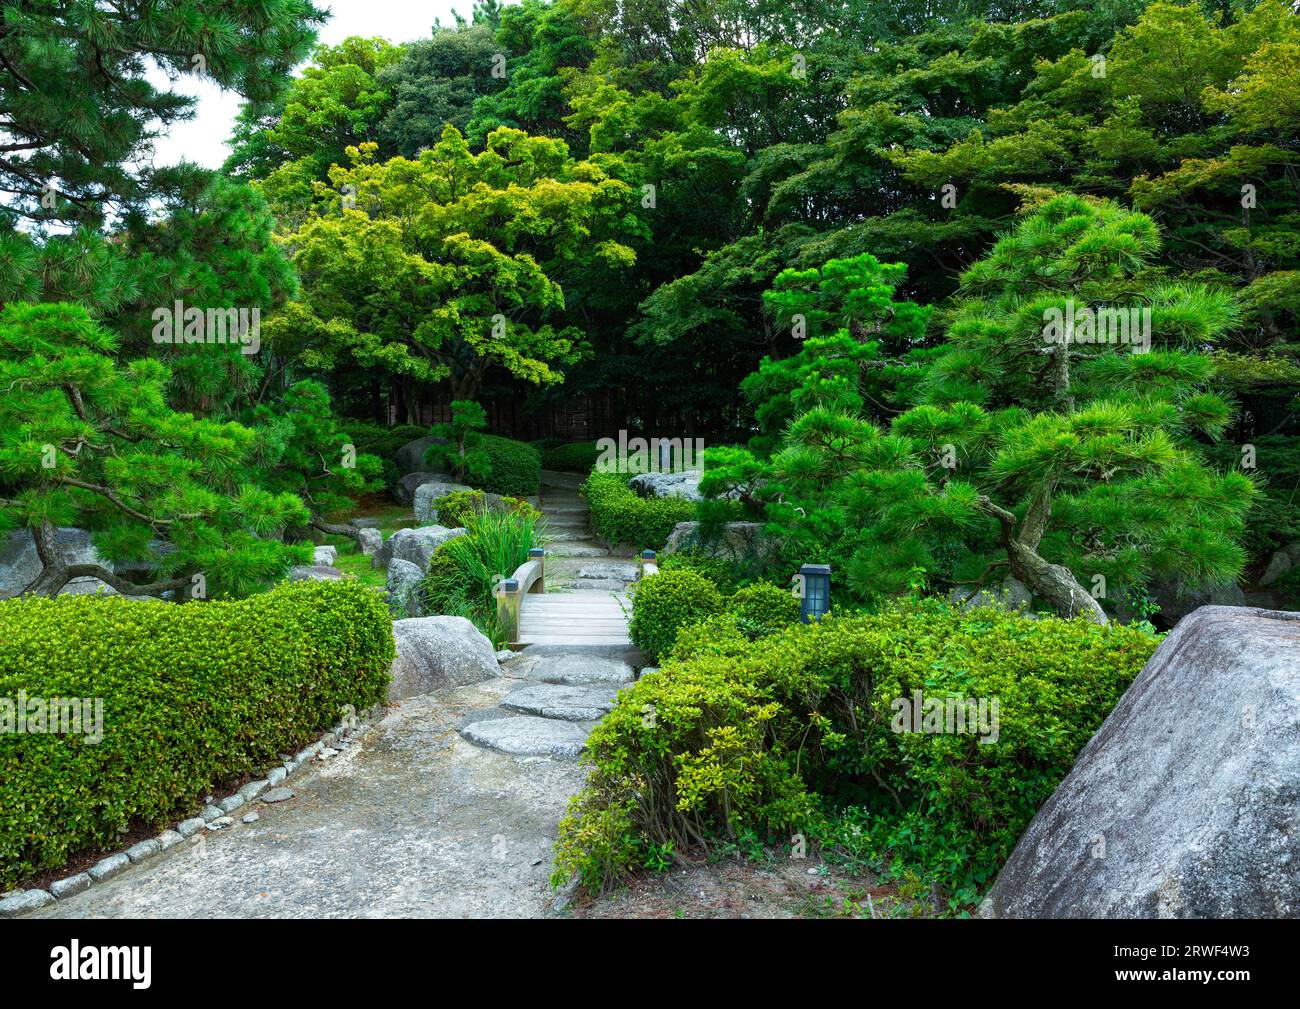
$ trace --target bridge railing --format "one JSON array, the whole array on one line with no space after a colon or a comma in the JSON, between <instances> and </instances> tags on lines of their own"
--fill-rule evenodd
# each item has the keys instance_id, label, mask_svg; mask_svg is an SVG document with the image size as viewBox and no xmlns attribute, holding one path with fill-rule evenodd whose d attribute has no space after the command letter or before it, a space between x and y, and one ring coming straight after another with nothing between
<instances>
[{"instance_id":1,"label":"bridge railing","mask_svg":"<svg viewBox=\"0 0 1300 1009\"><path fill-rule=\"evenodd\" d=\"M497 603L497 625L504 631L509 648L519 645L520 612L524 595L530 593L540 593L545 591L545 557L543 548L530 548L529 560L519 566L511 576L499 582L495 591Z\"/></svg>"}]
</instances>

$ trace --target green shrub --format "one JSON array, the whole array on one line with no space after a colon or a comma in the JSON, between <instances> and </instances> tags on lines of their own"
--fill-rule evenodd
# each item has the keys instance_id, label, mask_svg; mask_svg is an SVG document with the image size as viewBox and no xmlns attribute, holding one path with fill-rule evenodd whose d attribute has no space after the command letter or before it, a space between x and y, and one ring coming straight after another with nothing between
<instances>
[{"instance_id":1,"label":"green shrub","mask_svg":"<svg viewBox=\"0 0 1300 1009\"><path fill-rule=\"evenodd\" d=\"M800 621L800 608L798 599L789 590L770 583L762 582L739 589L727 602L727 612L750 637L762 637Z\"/></svg>"},{"instance_id":2,"label":"green shrub","mask_svg":"<svg viewBox=\"0 0 1300 1009\"><path fill-rule=\"evenodd\" d=\"M541 454L530 444L498 436L484 435L478 448L487 455L490 466L488 474L480 479L470 478L469 483L486 491L502 495L528 496L537 494L540 486Z\"/></svg>"},{"instance_id":3,"label":"green shrub","mask_svg":"<svg viewBox=\"0 0 1300 1009\"><path fill-rule=\"evenodd\" d=\"M746 646L732 640L722 651L671 662L621 693L616 709L594 729L587 743L594 770L559 828L555 882L577 876L591 890L609 885L664 849L682 852L699 841L732 840L747 830L785 841L796 831L811 837L827 811L850 811L866 843L890 858L918 868L950 891L968 895L991 879L1042 801L1046 800L1153 650L1157 640L1131 628L1055 618L1032 619L997 609L957 611L931 602L895 606L876 614L826 617L820 624L797 624ZM895 701L918 690L929 698L998 699L997 740L982 744L974 735L894 732Z\"/></svg>"},{"instance_id":4,"label":"green shrub","mask_svg":"<svg viewBox=\"0 0 1300 1009\"><path fill-rule=\"evenodd\" d=\"M261 774L339 720L345 704L361 711L384 699L394 650L390 618L380 594L354 581L291 583L250 599L184 604L81 595L0 601L0 698L100 698L103 703L102 741L92 745L84 735L0 733L0 890L28 875L63 864L72 853L96 847L112 848L133 825L156 827L194 812L201 796L248 775Z\"/></svg>"},{"instance_id":5,"label":"green shrub","mask_svg":"<svg viewBox=\"0 0 1300 1009\"><path fill-rule=\"evenodd\" d=\"M670 655L674 659L684 659L704 655L735 655L743 652L750 642L797 623L800 618L799 604L790 591L769 583L758 583L741 589L725 601L725 610L702 621L682 626L678 629Z\"/></svg>"},{"instance_id":6,"label":"green shrub","mask_svg":"<svg viewBox=\"0 0 1300 1009\"><path fill-rule=\"evenodd\" d=\"M730 595L737 590L737 574L735 565L726 557L721 555L713 555L697 549L689 549L666 554L659 559L659 567L661 571L688 569L694 570L713 581L724 595Z\"/></svg>"},{"instance_id":7,"label":"green shrub","mask_svg":"<svg viewBox=\"0 0 1300 1009\"><path fill-rule=\"evenodd\" d=\"M722 597L716 585L695 571L683 569L658 573L634 584L632 595L632 615L629 625L629 635L634 645L643 651L652 662L667 654L673 645L679 628L706 618L722 610Z\"/></svg>"},{"instance_id":8,"label":"green shrub","mask_svg":"<svg viewBox=\"0 0 1300 1009\"><path fill-rule=\"evenodd\" d=\"M435 502L438 524L451 528L465 527L471 515L485 510L487 498L484 492L475 490L469 491L454 491L440 498Z\"/></svg>"},{"instance_id":9,"label":"green shrub","mask_svg":"<svg viewBox=\"0 0 1300 1009\"><path fill-rule=\"evenodd\" d=\"M542 469L586 473L592 470L596 465L600 452L595 441L589 441L570 443L556 443L548 441L535 444L541 453Z\"/></svg>"},{"instance_id":10,"label":"green shrub","mask_svg":"<svg viewBox=\"0 0 1300 1009\"><path fill-rule=\"evenodd\" d=\"M530 508L528 513L520 511L471 511L466 516L467 534L445 542L433 555L420 589L425 613L465 616L498 646L504 643L504 632L497 624L494 591L497 581L510 577L519 566L527 561L529 548L544 545L544 537L537 513Z\"/></svg>"},{"instance_id":11,"label":"green shrub","mask_svg":"<svg viewBox=\"0 0 1300 1009\"><path fill-rule=\"evenodd\" d=\"M449 528L463 527L469 525L469 516L489 510L512 513L520 517L529 519L535 523L541 519L541 512L526 500L505 496L489 500L485 492L473 490L469 491L454 491L436 500L435 505L438 523Z\"/></svg>"},{"instance_id":12,"label":"green shrub","mask_svg":"<svg viewBox=\"0 0 1300 1009\"><path fill-rule=\"evenodd\" d=\"M627 475L593 471L581 487L588 502L591 526L597 535L613 545L624 545L639 549L661 549L677 523L693 520L696 505L688 500L673 498L641 498L627 486Z\"/></svg>"},{"instance_id":13,"label":"green shrub","mask_svg":"<svg viewBox=\"0 0 1300 1009\"><path fill-rule=\"evenodd\" d=\"M355 447L358 455L371 454L379 457L382 465L382 479L390 489L396 486L400 476L395 459L396 453L404 444L427 435L429 429L416 425L402 425L389 427L371 422L360 421L348 418L341 423Z\"/></svg>"}]
</instances>

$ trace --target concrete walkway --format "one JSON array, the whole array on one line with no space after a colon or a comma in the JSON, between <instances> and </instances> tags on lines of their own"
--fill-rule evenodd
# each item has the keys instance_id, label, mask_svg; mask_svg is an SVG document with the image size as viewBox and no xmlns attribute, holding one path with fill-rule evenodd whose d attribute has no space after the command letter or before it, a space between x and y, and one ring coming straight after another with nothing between
<instances>
[{"instance_id":1,"label":"concrete walkway","mask_svg":"<svg viewBox=\"0 0 1300 1009\"><path fill-rule=\"evenodd\" d=\"M259 917L316 918L349 917L535 917L547 914L552 894L548 884L556 827L570 796L579 789L585 774L576 760L508 755L472 744L458 732L530 681L505 675L485 683L407 701L327 763L311 765L287 780L295 798L273 805L256 802L239 812L232 827L205 832L113 879L34 913L33 917L85 918ZM240 817L251 808L261 819L246 826Z\"/></svg>"}]
</instances>

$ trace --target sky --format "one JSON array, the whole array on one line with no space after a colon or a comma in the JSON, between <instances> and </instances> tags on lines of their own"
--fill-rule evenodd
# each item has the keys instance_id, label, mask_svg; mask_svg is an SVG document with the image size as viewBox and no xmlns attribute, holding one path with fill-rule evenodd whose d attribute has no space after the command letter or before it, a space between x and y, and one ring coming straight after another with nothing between
<instances>
[{"instance_id":1,"label":"sky","mask_svg":"<svg viewBox=\"0 0 1300 1009\"><path fill-rule=\"evenodd\" d=\"M175 124L154 142L154 164L160 166L187 160L208 168L219 168L229 154L226 144L241 103L240 97L232 92L224 92L206 79L186 75L170 85L160 71L149 76L155 85L198 98L195 119ZM453 9L469 16L473 0L315 0L317 7L329 10L333 16L319 31L318 42L334 45L351 36L381 36L393 42L404 42L429 36L435 19L439 17L444 25L454 24Z\"/></svg>"}]
</instances>

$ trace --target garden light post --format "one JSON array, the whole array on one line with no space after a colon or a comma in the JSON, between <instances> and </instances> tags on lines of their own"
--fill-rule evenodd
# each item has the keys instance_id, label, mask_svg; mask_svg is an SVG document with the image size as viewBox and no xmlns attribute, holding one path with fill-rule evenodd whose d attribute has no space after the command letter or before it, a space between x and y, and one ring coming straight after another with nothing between
<instances>
[{"instance_id":1,"label":"garden light post","mask_svg":"<svg viewBox=\"0 0 1300 1009\"><path fill-rule=\"evenodd\" d=\"M829 611L830 601L830 585L831 567L827 565L805 564L799 570L799 580L802 591L800 601L802 623L817 622Z\"/></svg>"}]
</instances>

